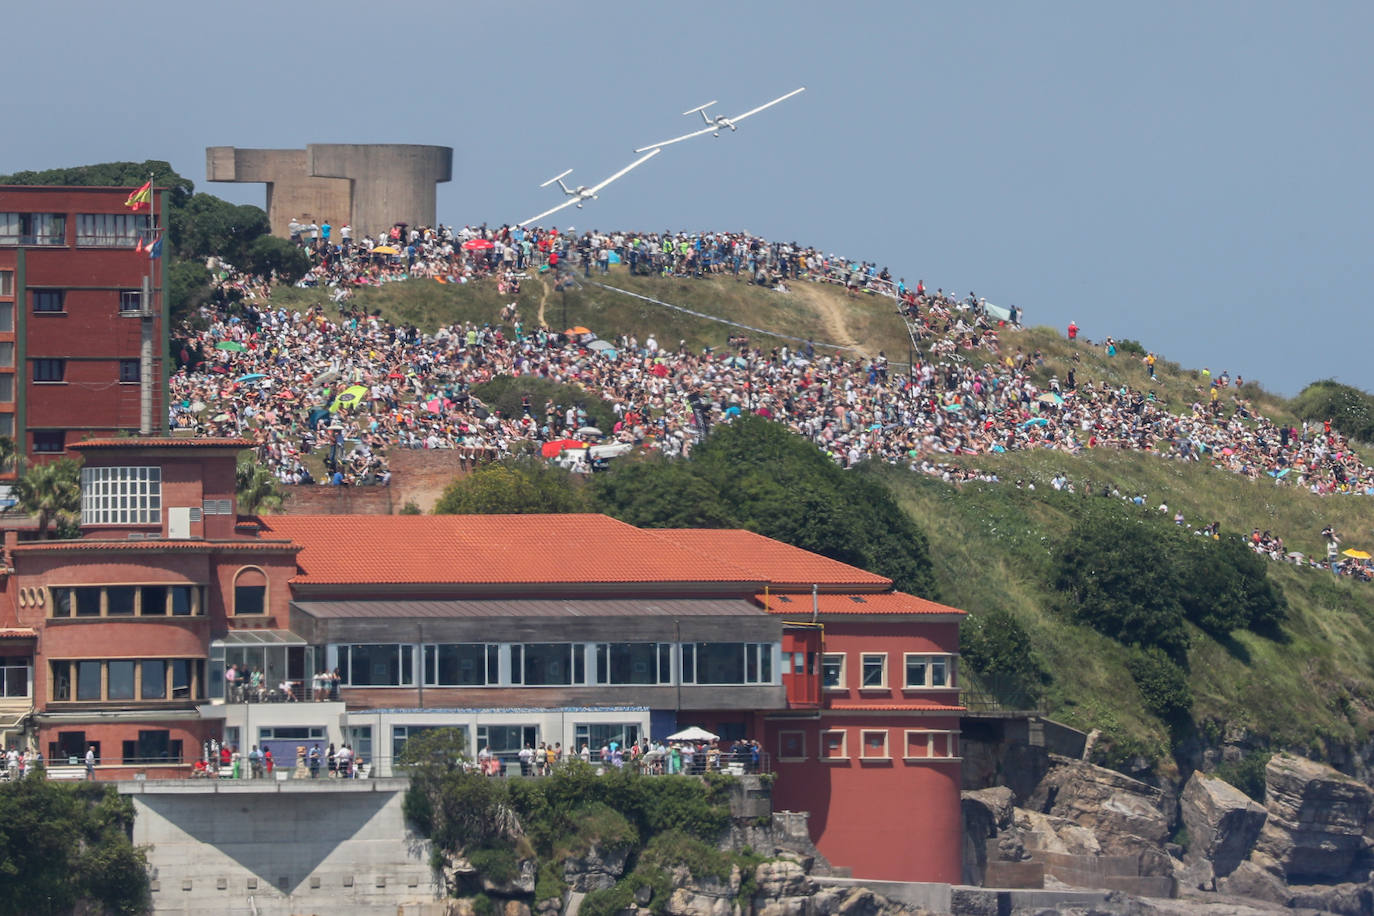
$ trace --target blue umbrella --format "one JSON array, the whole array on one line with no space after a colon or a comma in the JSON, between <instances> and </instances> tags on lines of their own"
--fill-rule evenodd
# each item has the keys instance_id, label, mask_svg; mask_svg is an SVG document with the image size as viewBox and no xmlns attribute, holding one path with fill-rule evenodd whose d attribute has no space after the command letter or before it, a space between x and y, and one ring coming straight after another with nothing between
<instances>
[{"instance_id":1,"label":"blue umbrella","mask_svg":"<svg viewBox=\"0 0 1374 916\"><path fill-rule=\"evenodd\" d=\"M1021 430L1033 426L1047 426L1049 421L1045 418L1036 417L1024 422L1020 425Z\"/></svg>"},{"instance_id":2,"label":"blue umbrella","mask_svg":"<svg viewBox=\"0 0 1374 916\"><path fill-rule=\"evenodd\" d=\"M238 382L248 382L266 378L265 374L257 373L250 373L242 376L237 379Z\"/></svg>"},{"instance_id":3,"label":"blue umbrella","mask_svg":"<svg viewBox=\"0 0 1374 916\"><path fill-rule=\"evenodd\" d=\"M952 404L948 405L944 405L944 409L948 411L955 412L962 411L963 406L959 404Z\"/></svg>"}]
</instances>

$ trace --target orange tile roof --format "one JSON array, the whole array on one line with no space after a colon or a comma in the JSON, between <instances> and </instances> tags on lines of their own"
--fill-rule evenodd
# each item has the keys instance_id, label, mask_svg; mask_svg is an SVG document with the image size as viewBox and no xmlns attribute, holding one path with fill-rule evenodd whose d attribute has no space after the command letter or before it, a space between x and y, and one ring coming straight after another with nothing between
<instances>
[{"instance_id":1,"label":"orange tile roof","mask_svg":"<svg viewBox=\"0 0 1374 916\"><path fill-rule=\"evenodd\" d=\"M959 705L948 705L931 702L923 703L906 703L829 706L823 707L823 712L829 713L838 712L960 712L966 711L966 707Z\"/></svg>"},{"instance_id":2,"label":"orange tile roof","mask_svg":"<svg viewBox=\"0 0 1374 916\"><path fill-rule=\"evenodd\" d=\"M265 536L290 539L301 546L295 583L306 585L357 584L503 584L736 582L755 590L760 582L751 571L722 559L678 546L652 532L633 527L604 515L576 514L568 515L370 516L262 516Z\"/></svg>"},{"instance_id":3,"label":"orange tile roof","mask_svg":"<svg viewBox=\"0 0 1374 916\"><path fill-rule=\"evenodd\" d=\"M79 539L21 542L13 548L12 552L20 554L34 552L57 551L153 551L212 552L225 550L266 551L292 551L297 549L292 543L277 539L244 538L232 541L212 541L192 539L182 540L119 540Z\"/></svg>"},{"instance_id":4,"label":"orange tile roof","mask_svg":"<svg viewBox=\"0 0 1374 916\"><path fill-rule=\"evenodd\" d=\"M678 546L733 563L748 570L752 577L776 587L801 588L809 589L813 584L821 587L890 588L892 583L890 579L764 536L750 531L738 529L659 529L652 532L655 536Z\"/></svg>"},{"instance_id":5,"label":"orange tile roof","mask_svg":"<svg viewBox=\"0 0 1374 916\"><path fill-rule=\"evenodd\" d=\"M31 628L13 627L0 627L0 639L16 639L37 638L37 631Z\"/></svg>"},{"instance_id":6,"label":"orange tile roof","mask_svg":"<svg viewBox=\"0 0 1374 916\"><path fill-rule=\"evenodd\" d=\"M878 594L845 594L823 593L816 596L816 605L821 616L838 615L951 615L966 616L966 611L901 592L889 592ZM772 594L755 594L755 601L772 614L789 616L808 615L812 612L812 597L808 594Z\"/></svg>"},{"instance_id":7,"label":"orange tile roof","mask_svg":"<svg viewBox=\"0 0 1374 916\"><path fill-rule=\"evenodd\" d=\"M218 438L162 437L116 437L118 438L89 439L71 444L68 448L81 449L129 449L154 447L159 448L227 448L244 449L253 447L253 442L247 439L222 437Z\"/></svg>"}]
</instances>

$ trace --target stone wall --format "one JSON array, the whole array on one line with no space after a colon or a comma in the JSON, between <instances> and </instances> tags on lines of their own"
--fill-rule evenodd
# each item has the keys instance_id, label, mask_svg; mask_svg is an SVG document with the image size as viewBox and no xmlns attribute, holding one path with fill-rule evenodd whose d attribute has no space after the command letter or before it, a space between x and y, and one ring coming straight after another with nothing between
<instances>
[{"instance_id":1,"label":"stone wall","mask_svg":"<svg viewBox=\"0 0 1374 916\"><path fill-rule=\"evenodd\" d=\"M455 479L468 475L481 462L463 458L459 451L450 449L431 450L393 448L387 454L393 477L390 487L338 487L315 484L282 487L287 496L280 512L291 515L396 514L410 501L424 513L431 511L447 485Z\"/></svg>"},{"instance_id":2,"label":"stone wall","mask_svg":"<svg viewBox=\"0 0 1374 916\"><path fill-rule=\"evenodd\" d=\"M130 796L135 806L134 843L149 848L154 913L275 916L304 913L328 913L332 916L417 913L440 896L428 862L428 843L410 833L400 812L405 780L321 780L274 782L264 780L245 783L187 780L120 783L120 792Z\"/></svg>"}]
</instances>

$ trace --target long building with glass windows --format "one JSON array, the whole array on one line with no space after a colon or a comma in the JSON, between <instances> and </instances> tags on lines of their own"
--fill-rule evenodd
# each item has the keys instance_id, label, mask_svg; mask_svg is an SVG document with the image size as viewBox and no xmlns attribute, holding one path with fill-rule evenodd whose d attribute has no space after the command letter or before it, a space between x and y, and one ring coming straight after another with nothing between
<instances>
[{"instance_id":1,"label":"long building with glass windows","mask_svg":"<svg viewBox=\"0 0 1374 916\"><path fill-rule=\"evenodd\" d=\"M241 439L94 439L72 445L84 457L81 539L34 541L6 532L4 602L0 615L0 740L39 749L52 765L73 764L94 748L99 778L186 776L211 743L268 748L287 766L301 747L349 744L371 773L386 774L409 738L429 728L460 728L473 752L485 750L516 774L521 747L559 744L565 753L667 736L695 724L730 742L758 740L779 807L810 811L813 837L824 854L861 877L956 882L960 876L958 628L963 612L895 591L886 578L744 531L643 530L602 515L239 517L234 508L234 461Z\"/></svg>"}]
</instances>

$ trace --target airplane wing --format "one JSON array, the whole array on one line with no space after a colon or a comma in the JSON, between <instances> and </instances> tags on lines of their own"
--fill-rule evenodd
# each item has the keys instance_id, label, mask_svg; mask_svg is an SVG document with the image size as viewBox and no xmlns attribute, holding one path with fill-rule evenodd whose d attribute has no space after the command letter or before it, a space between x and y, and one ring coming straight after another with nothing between
<instances>
[{"instance_id":1,"label":"airplane wing","mask_svg":"<svg viewBox=\"0 0 1374 916\"><path fill-rule=\"evenodd\" d=\"M659 148L709 133L719 129L715 124L675 138L650 144L634 150L636 153L643 152L650 149Z\"/></svg>"},{"instance_id":2,"label":"airplane wing","mask_svg":"<svg viewBox=\"0 0 1374 916\"><path fill-rule=\"evenodd\" d=\"M804 91L805 87L800 87L780 97L744 113L731 118L732 121L737 122L760 112L800 93Z\"/></svg>"},{"instance_id":3,"label":"airplane wing","mask_svg":"<svg viewBox=\"0 0 1374 916\"><path fill-rule=\"evenodd\" d=\"M596 193L608 185L637 167L660 153L662 148L653 148L653 150L604 180L590 189L591 193Z\"/></svg>"},{"instance_id":4,"label":"airplane wing","mask_svg":"<svg viewBox=\"0 0 1374 916\"><path fill-rule=\"evenodd\" d=\"M531 224L561 210L577 203L579 198L574 197L568 199L551 209L530 218L521 221L516 225L523 226Z\"/></svg>"}]
</instances>

